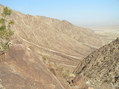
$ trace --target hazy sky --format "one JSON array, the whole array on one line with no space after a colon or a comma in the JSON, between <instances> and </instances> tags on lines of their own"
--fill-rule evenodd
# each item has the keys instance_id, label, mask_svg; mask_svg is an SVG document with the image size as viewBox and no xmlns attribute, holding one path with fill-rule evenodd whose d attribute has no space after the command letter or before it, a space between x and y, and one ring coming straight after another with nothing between
<instances>
[{"instance_id":1,"label":"hazy sky","mask_svg":"<svg viewBox=\"0 0 119 89\"><path fill-rule=\"evenodd\" d=\"M25 14L38 15L43 16L50 17L62 20L66 20L76 25L88 27L88 26L92 26L111 25L119 25L119 0L0 0L0 4L5 5L11 8L12 9L19 11Z\"/></svg>"}]
</instances>

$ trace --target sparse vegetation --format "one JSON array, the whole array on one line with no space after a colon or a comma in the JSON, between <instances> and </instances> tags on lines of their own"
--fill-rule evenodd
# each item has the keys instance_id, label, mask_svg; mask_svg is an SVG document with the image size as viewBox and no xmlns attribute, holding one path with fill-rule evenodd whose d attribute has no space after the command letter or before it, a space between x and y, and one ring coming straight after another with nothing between
<instances>
[{"instance_id":1,"label":"sparse vegetation","mask_svg":"<svg viewBox=\"0 0 119 89\"><path fill-rule=\"evenodd\" d=\"M0 46L0 51L4 51L3 52L9 49L9 46L10 38L14 33L11 29L11 25L15 23L14 22L13 20L8 21L6 18L7 16L11 15L12 11L11 13L11 10L6 7L4 9L3 7L3 12L1 13L0 24L0 44L1 48Z\"/></svg>"},{"instance_id":2,"label":"sparse vegetation","mask_svg":"<svg viewBox=\"0 0 119 89\"><path fill-rule=\"evenodd\" d=\"M65 70L65 72L63 72L60 74L64 77L68 77L69 76L69 72L68 74Z\"/></svg>"},{"instance_id":3,"label":"sparse vegetation","mask_svg":"<svg viewBox=\"0 0 119 89\"><path fill-rule=\"evenodd\" d=\"M42 58L45 62L47 58L44 56L42 56Z\"/></svg>"},{"instance_id":4,"label":"sparse vegetation","mask_svg":"<svg viewBox=\"0 0 119 89\"><path fill-rule=\"evenodd\" d=\"M3 11L1 15L4 17L8 16L6 15L11 15L11 11L12 10L8 9L8 7L4 7L6 8L3 8Z\"/></svg>"},{"instance_id":5,"label":"sparse vegetation","mask_svg":"<svg viewBox=\"0 0 119 89\"><path fill-rule=\"evenodd\" d=\"M70 71L62 67L61 70L61 75L66 78L67 77L69 76Z\"/></svg>"}]
</instances>

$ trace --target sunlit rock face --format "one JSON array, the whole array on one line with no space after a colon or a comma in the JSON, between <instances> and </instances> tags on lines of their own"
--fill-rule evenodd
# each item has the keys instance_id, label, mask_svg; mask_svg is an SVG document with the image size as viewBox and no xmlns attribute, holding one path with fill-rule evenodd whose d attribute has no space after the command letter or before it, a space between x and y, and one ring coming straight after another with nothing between
<instances>
[{"instance_id":1,"label":"sunlit rock face","mask_svg":"<svg viewBox=\"0 0 119 89\"><path fill-rule=\"evenodd\" d=\"M94 88L95 89L119 89L119 38L117 38L117 39L113 41L107 45L104 46L97 50L96 50L89 55L85 58L84 59L81 63L79 63L78 67L74 71L78 78L78 76L83 76L84 80L86 84L87 85ZM76 83L76 78L74 80ZM78 82L78 79L77 80Z\"/></svg>"}]
</instances>

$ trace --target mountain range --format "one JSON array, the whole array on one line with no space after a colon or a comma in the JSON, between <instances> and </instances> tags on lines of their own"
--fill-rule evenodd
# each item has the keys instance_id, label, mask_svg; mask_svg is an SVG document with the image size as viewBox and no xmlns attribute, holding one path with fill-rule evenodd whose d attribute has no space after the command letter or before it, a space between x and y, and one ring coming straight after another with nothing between
<instances>
[{"instance_id":1,"label":"mountain range","mask_svg":"<svg viewBox=\"0 0 119 89\"><path fill-rule=\"evenodd\" d=\"M34 16L26 14L24 14L18 11L12 10L11 9L12 13L11 15L5 18L9 21L13 19L14 23L11 27L14 32L14 34L11 39L11 44L9 50L0 56L0 88L3 89L79 89L78 85L74 86L73 82L71 81L75 81L76 76L82 67L79 67L78 63L83 63L82 61L91 53L96 51L97 55L98 54L96 50L104 45L102 41L94 31L90 30L90 29L77 26L76 26L69 22L65 20L60 20L47 17L43 16ZM0 6L0 13L2 13L2 11L5 6L1 5ZM75 74L73 74L74 68L75 70ZM82 64L83 65L86 63Z\"/></svg>"}]
</instances>

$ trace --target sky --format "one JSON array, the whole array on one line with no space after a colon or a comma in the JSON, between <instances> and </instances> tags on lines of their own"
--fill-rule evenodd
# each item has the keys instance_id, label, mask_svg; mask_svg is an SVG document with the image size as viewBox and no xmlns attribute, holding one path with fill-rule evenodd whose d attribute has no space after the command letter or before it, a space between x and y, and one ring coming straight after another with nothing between
<instances>
[{"instance_id":1,"label":"sky","mask_svg":"<svg viewBox=\"0 0 119 89\"><path fill-rule=\"evenodd\" d=\"M119 0L0 0L0 4L7 6L12 9L19 11L25 14L37 15L49 17L61 20L66 20L76 25L85 27L102 26L115 26L119 25Z\"/></svg>"}]
</instances>

